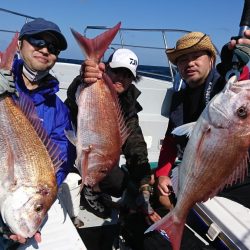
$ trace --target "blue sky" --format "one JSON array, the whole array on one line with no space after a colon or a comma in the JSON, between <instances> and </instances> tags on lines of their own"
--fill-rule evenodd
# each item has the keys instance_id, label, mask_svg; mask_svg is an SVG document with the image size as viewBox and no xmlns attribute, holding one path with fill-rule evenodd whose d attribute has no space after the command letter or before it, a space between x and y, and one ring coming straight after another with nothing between
<instances>
[{"instance_id":1,"label":"blue sky","mask_svg":"<svg viewBox=\"0 0 250 250\"><path fill-rule=\"evenodd\" d=\"M110 27L121 21L123 28L166 28L183 29L197 31L201 31L208 34L219 49L233 36L238 34L241 15L244 2L243 0L174 0L170 1L166 0L127 0L123 1L115 0L44 0L40 1L32 0L1 0L0 8L3 8L24 14L36 17L42 17L52 21L58 24L65 36L68 42L68 49L60 54L60 57L79 59L84 59L83 55L71 33L70 28L73 28L82 34L86 25L100 25ZM14 18L7 14L0 12L1 22L0 29L9 29L20 30L25 21L24 18ZM0 51L4 50L10 39L10 34L0 32ZM155 37L151 36L148 38L140 38L146 42L150 42L154 45L162 41L161 37ZM142 64L153 64L157 59L153 55L147 57ZM170 41L169 47L173 47L177 37ZM132 35L132 40L139 39ZM138 40L138 43L142 42Z\"/></svg>"}]
</instances>

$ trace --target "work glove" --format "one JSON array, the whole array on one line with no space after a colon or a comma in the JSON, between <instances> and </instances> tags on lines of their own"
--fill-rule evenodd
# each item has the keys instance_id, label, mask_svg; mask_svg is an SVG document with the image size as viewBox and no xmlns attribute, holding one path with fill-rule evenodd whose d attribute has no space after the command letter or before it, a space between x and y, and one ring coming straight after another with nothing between
<instances>
[{"instance_id":1,"label":"work glove","mask_svg":"<svg viewBox=\"0 0 250 250\"><path fill-rule=\"evenodd\" d=\"M239 62L242 66L242 67L246 65L249 61L250 57L250 45L242 44L237 44L235 50L234 48L234 52L233 52L236 56L239 61Z\"/></svg>"},{"instance_id":2,"label":"work glove","mask_svg":"<svg viewBox=\"0 0 250 250\"><path fill-rule=\"evenodd\" d=\"M15 86L14 79L12 74L11 71L2 69L0 69L0 95L6 93L6 92L18 94L17 93Z\"/></svg>"},{"instance_id":3,"label":"work glove","mask_svg":"<svg viewBox=\"0 0 250 250\"><path fill-rule=\"evenodd\" d=\"M235 48L236 49L231 50L228 48L228 44L225 44L222 49L221 52L221 64L220 62L217 66L217 69L220 74L220 75L225 76L227 72L233 68L233 60L237 60L238 69L240 73L241 73L244 66L249 62L250 56L250 45L242 44L237 44Z\"/></svg>"}]
</instances>

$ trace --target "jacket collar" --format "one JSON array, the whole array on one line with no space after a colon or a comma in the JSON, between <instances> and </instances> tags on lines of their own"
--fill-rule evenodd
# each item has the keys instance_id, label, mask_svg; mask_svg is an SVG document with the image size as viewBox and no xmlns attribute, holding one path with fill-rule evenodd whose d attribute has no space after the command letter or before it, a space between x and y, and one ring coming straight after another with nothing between
<instances>
[{"instance_id":1,"label":"jacket collar","mask_svg":"<svg viewBox=\"0 0 250 250\"><path fill-rule=\"evenodd\" d=\"M15 58L13 64L12 70L13 72L17 90L25 93L29 95L32 99L35 105L39 105L41 103L45 102L45 100L52 96L59 91L59 83L57 79L50 74L49 74L43 78L40 82L40 83L39 87L33 90L28 90L25 85L22 74L23 60L18 58Z\"/></svg>"}]
</instances>

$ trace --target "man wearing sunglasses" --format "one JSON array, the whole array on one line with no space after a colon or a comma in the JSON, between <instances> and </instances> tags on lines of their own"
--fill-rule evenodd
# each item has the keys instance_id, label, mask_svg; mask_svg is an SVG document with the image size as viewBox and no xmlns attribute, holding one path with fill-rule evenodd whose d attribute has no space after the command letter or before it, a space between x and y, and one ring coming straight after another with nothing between
<instances>
[{"instance_id":1,"label":"man wearing sunglasses","mask_svg":"<svg viewBox=\"0 0 250 250\"><path fill-rule=\"evenodd\" d=\"M52 141L59 145L61 153L61 157L64 162L57 173L56 176L58 187L63 182L68 173L70 166L73 162L74 152L74 148L65 136L64 131L71 129L71 122L68 110L65 104L57 97L56 93L59 89L59 81L49 73L50 69L54 66L57 60L59 53L67 48L67 43L65 38L56 24L41 18L39 18L25 24L19 33L18 54L14 60L12 70L13 76L1 70L0 73L0 94L6 92L23 92L31 98L34 104L38 115L42 122L45 129ZM9 238L20 243L25 243L26 239L15 235L10 235ZM38 232L34 237L37 242L41 242L41 237Z\"/></svg>"}]
</instances>

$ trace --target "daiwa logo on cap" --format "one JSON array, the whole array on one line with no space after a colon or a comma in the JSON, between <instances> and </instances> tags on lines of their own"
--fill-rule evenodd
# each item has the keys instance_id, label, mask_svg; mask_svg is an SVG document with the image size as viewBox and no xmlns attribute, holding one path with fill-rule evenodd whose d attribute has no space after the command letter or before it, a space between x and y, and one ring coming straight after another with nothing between
<instances>
[{"instance_id":1,"label":"daiwa logo on cap","mask_svg":"<svg viewBox=\"0 0 250 250\"><path fill-rule=\"evenodd\" d=\"M132 51L128 49L120 48L122 49L118 49L111 55L111 59L109 65L112 68L117 68L121 67L129 69L136 78L136 72L139 61L137 55Z\"/></svg>"},{"instance_id":2,"label":"daiwa logo on cap","mask_svg":"<svg viewBox=\"0 0 250 250\"><path fill-rule=\"evenodd\" d=\"M130 58L130 64L133 65L137 66L138 65L138 61L136 59L132 58Z\"/></svg>"}]
</instances>

